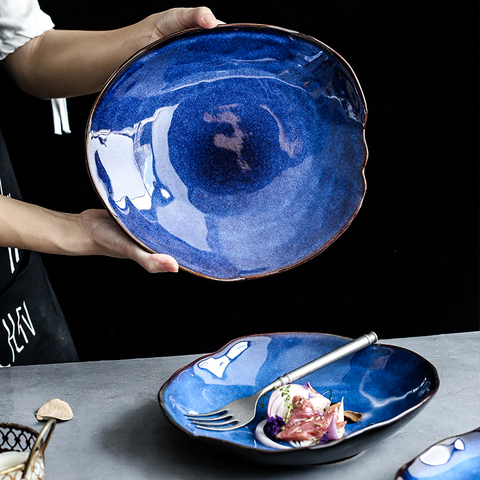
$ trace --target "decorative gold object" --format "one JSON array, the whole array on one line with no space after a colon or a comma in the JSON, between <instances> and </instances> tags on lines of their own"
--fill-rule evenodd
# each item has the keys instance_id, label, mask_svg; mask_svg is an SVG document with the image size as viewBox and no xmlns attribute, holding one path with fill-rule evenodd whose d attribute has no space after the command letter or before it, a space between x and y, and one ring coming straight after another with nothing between
<instances>
[{"instance_id":1,"label":"decorative gold object","mask_svg":"<svg viewBox=\"0 0 480 480\"><path fill-rule=\"evenodd\" d=\"M48 420L52 418L63 421L69 420L73 418L73 413L71 408L69 404L59 399L53 399L48 402L41 407L36 414L36 417L38 421Z\"/></svg>"},{"instance_id":2,"label":"decorative gold object","mask_svg":"<svg viewBox=\"0 0 480 480\"><path fill-rule=\"evenodd\" d=\"M43 480L45 477L45 450L48 444L56 424L56 419L50 419L39 433L28 427L11 423L0 423L0 453L11 452L25 452L29 453L27 460L11 467L0 471L0 480Z\"/></svg>"}]
</instances>

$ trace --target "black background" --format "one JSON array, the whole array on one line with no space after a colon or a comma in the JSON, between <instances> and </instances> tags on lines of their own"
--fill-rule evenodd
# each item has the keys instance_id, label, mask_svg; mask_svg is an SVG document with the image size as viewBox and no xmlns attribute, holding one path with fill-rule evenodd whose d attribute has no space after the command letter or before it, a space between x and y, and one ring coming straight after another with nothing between
<instances>
[{"instance_id":1,"label":"black background","mask_svg":"<svg viewBox=\"0 0 480 480\"><path fill-rule=\"evenodd\" d=\"M159 356L213 351L237 336L274 331L310 331L355 336L374 330L382 338L479 330L479 284L478 25L478 4L470 2L470 10L460 9L460 3L357 1L295 3L250 1L208 3L222 21L271 24L295 30L319 39L341 54L357 73L369 107L366 137L370 155L366 170L367 192L361 211L348 230L322 254L298 268L265 279L224 283L201 278L188 273L150 275L132 262L107 258L76 258L47 255L42 256L83 360ZM75 213L101 205L90 183L84 161L84 129L95 95L68 100L72 134L54 136L50 103L26 96L0 71L0 85L3 95L0 123L25 200L53 209ZM198 6L186 2L86 0L79 1L41 0L40 4L60 29L110 29L133 23L154 12L178 6Z\"/></svg>"}]
</instances>

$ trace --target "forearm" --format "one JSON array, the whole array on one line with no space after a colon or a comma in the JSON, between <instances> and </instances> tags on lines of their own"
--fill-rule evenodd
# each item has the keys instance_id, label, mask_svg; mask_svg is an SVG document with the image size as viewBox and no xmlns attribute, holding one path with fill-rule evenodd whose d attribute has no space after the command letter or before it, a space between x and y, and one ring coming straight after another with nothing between
<instances>
[{"instance_id":1,"label":"forearm","mask_svg":"<svg viewBox=\"0 0 480 480\"><path fill-rule=\"evenodd\" d=\"M4 60L5 66L20 87L28 93L40 98L56 98L78 96L98 92L109 77L118 67L144 44L148 44L148 40L138 34L139 29L136 24L119 30L105 31L73 31L49 30L39 37L33 39Z\"/></svg>"},{"instance_id":2,"label":"forearm","mask_svg":"<svg viewBox=\"0 0 480 480\"><path fill-rule=\"evenodd\" d=\"M84 236L77 215L57 212L0 195L0 247L11 247L48 253L70 255L84 255L90 253L84 240Z\"/></svg>"},{"instance_id":3,"label":"forearm","mask_svg":"<svg viewBox=\"0 0 480 480\"><path fill-rule=\"evenodd\" d=\"M152 15L137 23L120 29L108 31L81 31L49 30L42 35L33 39L9 55L1 62L22 90L41 98L57 98L77 96L98 92L111 75L133 54L153 41L175 32L194 27L213 28L219 23L208 7L176 8Z\"/></svg>"}]
</instances>

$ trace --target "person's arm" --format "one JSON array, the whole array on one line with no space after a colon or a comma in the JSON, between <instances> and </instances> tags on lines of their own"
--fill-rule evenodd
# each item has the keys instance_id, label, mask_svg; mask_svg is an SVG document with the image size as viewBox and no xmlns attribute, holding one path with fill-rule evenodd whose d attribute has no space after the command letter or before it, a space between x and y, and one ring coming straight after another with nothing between
<instances>
[{"instance_id":1,"label":"person's arm","mask_svg":"<svg viewBox=\"0 0 480 480\"><path fill-rule=\"evenodd\" d=\"M102 255L120 258L128 258L135 261L151 273L168 272L177 272L178 264L172 257L162 254L151 254L145 251L128 237L117 225L107 212L103 210L87 210L78 215L57 212L24 202L0 195L0 247L13 247L46 253L68 255Z\"/></svg>"},{"instance_id":2,"label":"person's arm","mask_svg":"<svg viewBox=\"0 0 480 480\"><path fill-rule=\"evenodd\" d=\"M98 92L109 78L123 62L140 49L152 42L167 35L183 30L196 27L213 28L219 23L209 8L205 7L196 8L176 8L150 16L138 23L120 29L108 31L65 31L52 29L33 39L9 55L1 62L22 90L37 97L46 99L76 96Z\"/></svg>"},{"instance_id":3,"label":"person's arm","mask_svg":"<svg viewBox=\"0 0 480 480\"><path fill-rule=\"evenodd\" d=\"M58 98L82 95L99 91L105 82L120 65L138 50L163 36L192 27L213 28L219 23L207 7L192 9L179 8L153 15L138 23L118 30L99 32L50 30L30 41L6 57L1 63L24 91L41 98ZM178 263L169 255L148 253L133 241L120 228L105 210L88 210L79 214L60 213L0 195L0 247L11 247L47 253L69 255L101 255L134 260L151 273L178 271Z\"/></svg>"}]
</instances>

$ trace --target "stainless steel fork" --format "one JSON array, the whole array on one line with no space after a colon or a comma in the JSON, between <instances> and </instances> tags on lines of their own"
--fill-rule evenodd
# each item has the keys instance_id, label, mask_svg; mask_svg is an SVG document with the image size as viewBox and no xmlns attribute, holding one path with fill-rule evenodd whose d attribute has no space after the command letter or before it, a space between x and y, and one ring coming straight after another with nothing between
<instances>
[{"instance_id":1,"label":"stainless steel fork","mask_svg":"<svg viewBox=\"0 0 480 480\"><path fill-rule=\"evenodd\" d=\"M332 363L359 351L377 342L378 338L374 332L370 332L312 361L307 364L292 371L280 377L276 380L258 391L251 396L237 399L218 409L207 413L190 413L184 414L199 428L217 431L228 431L240 428L253 420L255 416L258 400L265 394L274 389L291 383Z\"/></svg>"}]
</instances>

